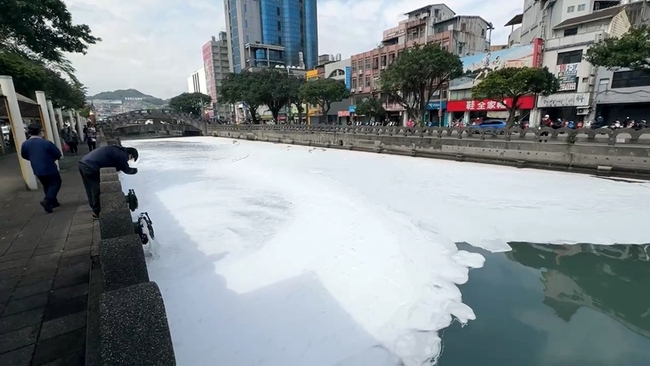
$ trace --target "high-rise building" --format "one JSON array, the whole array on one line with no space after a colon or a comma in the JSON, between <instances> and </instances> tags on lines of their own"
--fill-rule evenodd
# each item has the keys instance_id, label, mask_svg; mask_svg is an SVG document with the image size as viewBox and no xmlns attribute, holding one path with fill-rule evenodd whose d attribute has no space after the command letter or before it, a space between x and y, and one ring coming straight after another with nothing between
<instances>
[{"instance_id":1,"label":"high-rise building","mask_svg":"<svg viewBox=\"0 0 650 366\"><path fill-rule=\"evenodd\" d=\"M317 64L318 50L317 7L317 0L224 0L226 19L226 26L230 43L230 61L231 71L238 73L243 70L263 67L288 66L293 66L309 70Z\"/></svg>"},{"instance_id":2,"label":"high-rise building","mask_svg":"<svg viewBox=\"0 0 650 366\"><path fill-rule=\"evenodd\" d=\"M202 51L206 84L207 94L211 96L213 104L212 108L209 112L210 117L222 117L230 114L230 107L223 103L219 103L218 90L222 81L230 71L229 53L228 40L226 32L220 32L218 39L213 36L203 47Z\"/></svg>"},{"instance_id":3,"label":"high-rise building","mask_svg":"<svg viewBox=\"0 0 650 366\"><path fill-rule=\"evenodd\" d=\"M193 73L187 80L188 84L188 93L195 93L197 92L205 94L209 94L208 91L206 77L205 68L201 68Z\"/></svg>"}]
</instances>

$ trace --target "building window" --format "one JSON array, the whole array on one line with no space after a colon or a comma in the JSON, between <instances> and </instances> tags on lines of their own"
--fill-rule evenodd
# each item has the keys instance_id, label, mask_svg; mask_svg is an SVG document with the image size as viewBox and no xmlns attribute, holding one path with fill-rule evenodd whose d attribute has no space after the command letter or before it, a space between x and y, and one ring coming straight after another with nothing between
<instances>
[{"instance_id":1,"label":"building window","mask_svg":"<svg viewBox=\"0 0 650 366\"><path fill-rule=\"evenodd\" d=\"M582 4L578 5L577 11L584 11L586 6L585 4Z\"/></svg>"},{"instance_id":2,"label":"building window","mask_svg":"<svg viewBox=\"0 0 650 366\"><path fill-rule=\"evenodd\" d=\"M352 61L351 64L351 72L356 72L356 61Z\"/></svg>"},{"instance_id":3,"label":"building window","mask_svg":"<svg viewBox=\"0 0 650 366\"><path fill-rule=\"evenodd\" d=\"M280 8L280 7L275 8L277 9L277 15L280 16L281 15Z\"/></svg>"},{"instance_id":4,"label":"building window","mask_svg":"<svg viewBox=\"0 0 650 366\"><path fill-rule=\"evenodd\" d=\"M571 13L575 11L575 6L569 6L567 9L567 13Z\"/></svg>"},{"instance_id":5,"label":"building window","mask_svg":"<svg viewBox=\"0 0 650 366\"><path fill-rule=\"evenodd\" d=\"M557 65L580 63L582 60L582 55L583 51L581 50L575 50L577 51L573 51L558 53L557 58Z\"/></svg>"},{"instance_id":6,"label":"building window","mask_svg":"<svg viewBox=\"0 0 650 366\"><path fill-rule=\"evenodd\" d=\"M564 32L564 36L569 36L578 34L577 33L578 29L577 27L575 28L565 29Z\"/></svg>"},{"instance_id":7,"label":"building window","mask_svg":"<svg viewBox=\"0 0 650 366\"><path fill-rule=\"evenodd\" d=\"M244 19L245 27L246 28L248 28L248 23L247 19Z\"/></svg>"},{"instance_id":8,"label":"building window","mask_svg":"<svg viewBox=\"0 0 650 366\"><path fill-rule=\"evenodd\" d=\"M277 21L277 30L280 31L282 30L281 22L279 21Z\"/></svg>"},{"instance_id":9,"label":"building window","mask_svg":"<svg viewBox=\"0 0 650 366\"><path fill-rule=\"evenodd\" d=\"M650 74L643 70L636 70L634 71L626 71L614 72L612 79L611 88L618 88L641 87L650 86Z\"/></svg>"},{"instance_id":10,"label":"building window","mask_svg":"<svg viewBox=\"0 0 650 366\"><path fill-rule=\"evenodd\" d=\"M367 76L365 78L365 87L368 88L371 86L370 78L371 77Z\"/></svg>"}]
</instances>

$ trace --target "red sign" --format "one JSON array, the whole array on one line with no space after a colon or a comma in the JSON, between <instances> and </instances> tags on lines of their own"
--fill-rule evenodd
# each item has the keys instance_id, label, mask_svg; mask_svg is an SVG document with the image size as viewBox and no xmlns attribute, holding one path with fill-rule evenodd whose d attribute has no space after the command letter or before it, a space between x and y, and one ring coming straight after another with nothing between
<instances>
[{"instance_id":1,"label":"red sign","mask_svg":"<svg viewBox=\"0 0 650 366\"><path fill-rule=\"evenodd\" d=\"M348 111L340 111L336 114L338 114L338 117L348 117L350 116L350 112Z\"/></svg>"},{"instance_id":2,"label":"red sign","mask_svg":"<svg viewBox=\"0 0 650 366\"><path fill-rule=\"evenodd\" d=\"M477 111L504 111L512 104L512 100L509 98L505 100L505 105L501 103L491 100L465 100L447 101L447 111L452 112ZM535 96L524 96L519 99L518 106L519 108L524 110L533 109L535 104Z\"/></svg>"}]
</instances>

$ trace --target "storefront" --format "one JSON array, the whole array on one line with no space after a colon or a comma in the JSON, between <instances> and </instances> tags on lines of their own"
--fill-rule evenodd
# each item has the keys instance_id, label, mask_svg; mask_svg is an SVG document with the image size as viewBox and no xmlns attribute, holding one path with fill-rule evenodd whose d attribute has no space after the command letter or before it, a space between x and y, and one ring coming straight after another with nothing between
<instances>
[{"instance_id":1,"label":"storefront","mask_svg":"<svg viewBox=\"0 0 650 366\"><path fill-rule=\"evenodd\" d=\"M350 121L351 116L351 111L349 110L347 111L339 111L337 112L338 118L338 124L341 125L348 125Z\"/></svg>"},{"instance_id":2,"label":"storefront","mask_svg":"<svg viewBox=\"0 0 650 366\"><path fill-rule=\"evenodd\" d=\"M585 121L590 113L590 97L589 93L559 93L546 96L539 96L537 103L540 118L548 115L551 120L555 120L560 119L564 121L573 121L577 123Z\"/></svg>"},{"instance_id":3,"label":"storefront","mask_svg":"<svg viewBox=\"0 0 650 366\"><path fill-rule=\"evenodd\" d=\"M454 100L448 101L446 107L447 113L445 123L446 126L465 126L471 124L471 122L477 119L493 118L494 119L507 119L507 110L512 104L512 99L509 98L504 101L505 104L491 100ZM535 105L535 96L524 96L519 99L517 116L525 120Z\"/></svg>"},{"instance_id":4,"label":"storefront","mask_svg":"<svg viewBox=\"0 0 650 366\"><path fill-rule=\"evenodd\" d=\"M447 100L439 100L437 101L431 101L427 103L426 110L427 110L424 117L425 124L435 127L442 127L444 124L444 112L447 107Z\"/></svg>"}]
</instances>

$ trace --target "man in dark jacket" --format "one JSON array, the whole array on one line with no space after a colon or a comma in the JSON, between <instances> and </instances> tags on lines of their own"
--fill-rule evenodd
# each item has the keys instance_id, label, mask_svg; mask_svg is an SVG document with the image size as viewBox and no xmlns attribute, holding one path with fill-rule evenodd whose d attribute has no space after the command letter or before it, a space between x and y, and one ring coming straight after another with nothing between
<instances>
[{"instance_id":1,"label":"man in dark jacket","mask_svg":"<svg viewBox=\"0 0 650 366\"><path fill-rule=\"evenodd\" d=\"M28 133L31 137L21 145L21 157L30 162L34 173L43 186L45 197L41 205L47 213L52 213L53 209L60 206L57 197L59 191L62 183L61 177L56 163L62 156L61 152L52 141L45 140L41 136L41 126L36 124L28 125Z\"/></svg>"},{"instance_id":2,"label":"man in dark jacket","mask_svg":"<svg viewBox=\"0 0 650 366\"><path fill-rule=\"evenodd\" d=\"M86 154L79 162L79 169L87 195L89 204L93 212L93 218L98 220L101 209L99 196L100 194L100 168L114 168L127 174L137 174L137 168L131 168L128 163L131 160L137 161L138 157L138 151L134 148L110 145L100 147Z\"/></svg>"}]
</instances>

